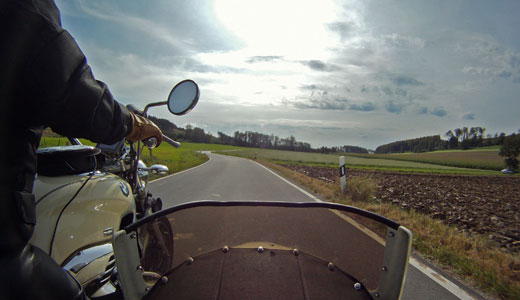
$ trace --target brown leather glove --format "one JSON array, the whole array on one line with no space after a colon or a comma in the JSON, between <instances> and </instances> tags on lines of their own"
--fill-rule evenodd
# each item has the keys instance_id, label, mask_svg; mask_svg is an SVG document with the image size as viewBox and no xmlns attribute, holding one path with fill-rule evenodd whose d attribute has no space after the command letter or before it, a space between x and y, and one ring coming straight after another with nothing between
<instances>
[{"instance_id":1,"label":"brown leather glove","mask_svg":"<svg viewBox=\"0 0 520 300\"><path fill-rule=\"evenodd\" d=\"M143 117L130 112L133 120L133 125L131 133L125 138L128 140L134 142L152 137L155 137L157 140L157 146L159 146L163 139L162 133L158 126L151 121Z\"/></svg>"}]
</instances>

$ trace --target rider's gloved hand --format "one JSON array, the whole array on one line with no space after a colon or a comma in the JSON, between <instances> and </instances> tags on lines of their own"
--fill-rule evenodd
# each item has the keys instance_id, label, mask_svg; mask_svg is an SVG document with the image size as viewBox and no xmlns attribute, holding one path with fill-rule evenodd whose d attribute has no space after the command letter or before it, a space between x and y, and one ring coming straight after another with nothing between
<instances>
[{"instance_id":1,"label":"rider's gloved hand","mask_svg":"<svg viewBox=\"0 0 520 300\"><path fill-rule=\"evenodd\" d=\"M157 140L157 146L159 146L163 139L162 133L158 126L151 121L145 118L134 113L130 112L133 120L133 125L131 133L125 138L128 140L134 142L152 137L155 137Z\"/></svg>"}]
</instances>

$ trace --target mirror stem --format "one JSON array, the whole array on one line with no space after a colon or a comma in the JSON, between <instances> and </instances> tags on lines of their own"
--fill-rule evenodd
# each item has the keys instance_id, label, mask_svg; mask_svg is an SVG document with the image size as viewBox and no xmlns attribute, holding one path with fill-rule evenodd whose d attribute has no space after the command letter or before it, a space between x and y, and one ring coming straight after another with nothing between
<instances>
[{"instance_id":1,"label":"mirror stem","mask_svg":"<svg viewBox=\"0 0 520 300\"><path fill-rule=\"evenodd\" d=\"M168 101L164 101L160 102L156 102L147 104L144 109L144 117L148 116L147 115L147 110L151 107L159 106L163 105L167 105L168 103Z\"/></svg>"}]
</instances>

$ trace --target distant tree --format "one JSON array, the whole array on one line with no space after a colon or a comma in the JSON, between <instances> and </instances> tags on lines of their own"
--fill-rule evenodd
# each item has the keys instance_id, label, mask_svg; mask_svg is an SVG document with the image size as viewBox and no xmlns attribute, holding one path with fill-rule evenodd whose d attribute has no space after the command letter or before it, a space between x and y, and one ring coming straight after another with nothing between
<instances>
[{"instance_id":1,"label":"distant tree","mask_svg":"<svg viewBox=\"0 0 520 300\"><path fill-rule=\"evenodd\" d=\"M452 149L457 148L458 146L458 140L453 131L452 130L448 130L444 135L447 139L447 148Z\"/></svg>"},{"instance_id":2,"label":"distant tree","mask_svg":"<svg viewBox=\"0 0 520 300\"><path fill-rule=\"evenodd\" d=\"M445 141L441 140L440 135L431 136L418 138L394 142L389 144L382 145L376 148L375 153L379 154L388 153L416 152L421 152L432 151L446 148L445 147Z\"/></svg>"},{"instance_id":3,"label":"distant tree","mask_svg":"<svg viewBox=\"0 0 520 300\"><path fill-rule=\"evenodd\" d=\"M450 131L447 131L444 135L448 140L452 138L454 135L453 131L452 130L448 130Z\"/></svg>"},{"instance_id":4,"label":"distant tree","mask_svg":"<svg viewBox=\"0 0 520 300\"><path fill-rule=\"evenodd\" d=\"M498 138L498 143L499 145L503 145L503 144L505 140L506 135L503 131L502 134L501 132Z\"/></svg>"},{"instance_id":5,"label":"distant tree","mask_svg":"<svg viewBox=\"0 0 520 300\"><path fill-rule=\"evenodd\" d=\"M461 138L463 134L463 130L459 128L458 128L454 130L455 138L456 136L457 140L461 139Z\"/></svg>"},{"instance_id":6,"label":"distant tree","mask_svg":"<svg viewBox=\"0 0 520 300\"><path fill-rule=\"evenodd\" d=\"M366 149L361 147L355 146L346 145L342 147L341 151L348 153L368 153L370 152Z\"/></svg>"},{"instance_id":7,"label":"distant tree","mask_svg":"<svg viewBox=\"0 0 520 300\"><path fill-rule=\"evenodd\" d=\"M462 130L462 141L466 140L467 139L469 135L469 131L468 127L463 127Z\"/></svg>"},{"instance_id":8,"label":"distant tree","mask_svg":"<svg viewBox=\"0 0 520 300\"><path fill-rule=\"evenodd\" d=\"M505 138L503 143L500 149L499 155L506 158L504 161L507 168L514 170L517 170L519 166L519 162L517 158L520 154L520 135L513 134Z\"/></svg>"},{"instance_id":9,"label":"distant tree","mask_svg":"<svg viewBox=\"0 0 520 300\"><path fill-rule=\"evenodd\" d=\"M450 149L454 149L458 148L458 139L454 136L452 136L448 141L448 146Z\"/></svg>"}]
</instances>

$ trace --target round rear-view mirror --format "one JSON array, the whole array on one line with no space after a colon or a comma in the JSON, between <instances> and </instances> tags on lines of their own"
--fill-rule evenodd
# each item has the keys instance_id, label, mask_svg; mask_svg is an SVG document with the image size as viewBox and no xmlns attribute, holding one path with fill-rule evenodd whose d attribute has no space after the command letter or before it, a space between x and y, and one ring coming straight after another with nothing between
<instances>
[{"instance_id":1,"label":"round rear-view mirror","mask_svg":"<svg viewBox=\"0 0 520 300\"><path fill-rule=\"evenodd\" d=\"M169 95L168 100L168 108L170 112L176 115L183 115L187 113L192 110L197 103L199 98L199 89L197 84L192 80L188 79L180 82L172 89Z\"/></svg>"}]
</instances>

